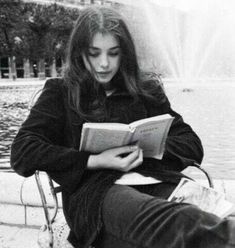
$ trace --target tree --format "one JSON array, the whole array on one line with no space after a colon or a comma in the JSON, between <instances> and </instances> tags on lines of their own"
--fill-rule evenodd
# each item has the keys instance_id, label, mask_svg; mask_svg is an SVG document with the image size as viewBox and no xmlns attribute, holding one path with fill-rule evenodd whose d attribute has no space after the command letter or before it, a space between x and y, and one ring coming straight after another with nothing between
<instances>
[{"instance_id":1,"label":"tree","mask_svg":"<svg viewBox=\"0 0 235 248\"><path fill-rule=\"evenodd\" d=\"M50 6L51 9L54 14L51 18L51 25L50 32L47 37L50 42L48 45L48 50L52 51L51 52L50 54L48 51L49 58L48 56L46 57L48 62L51 63L57 58L65 58L65 53L69 37L75 22L79 14L79 10L75 8L67 8L60 6L56 4L54 4Z\"/></svg>"},{"instance_id":2,"label":"tree","mask_svg":"<svg viewBox=\"0 0 235 248\"><path fill-rule=\"evenodd\" d=\"M45 59L49 65L52 65L57 58L63 58L64 60L67 42L75 21L79 14L79 10L75 8L67 8L64 6L59 5L55 3L44 5L32 2L24 2L20 0L0 0L1 7L0 10L0 56L8 56L10 64L10 77L16 77L16 70L14 64L14 58L25 59L28 61L36 61L39 68L39 75L44 78L45 74Z\"/></svg>"},{"instance_id":3,"label":"tree","mask_svg":"<svg viewBox=\"0 0 235 248\"><path fill-rule=\"evenodd\" d=\"M45 74L45 58L50 65L56 58L56 56L64 57L64 53L68 38L73 26L74 22L78 16L79 12L77 8L69 9L65 7L57 5L56 3L48 5L42 5L35 3L25 3L26 21L28 27L27 31L27 35L25 37L29 46L28 50L30 59L39 61L39 75L44 78Z\"/></svg>"},{"instance_id":4,"label":"tree","mask_svg":"<svg viewBox=\"0 0 235 248\"><path fill-rule=\"evenodd\" d=\"M0 31L1 29L0 36L0 56L8 56L9 58L9 77L14 79L16 78L15 57L19 50L20 42L21 44L20 31L20 27L22 22L21 7L21 1L19 0L1 0L0 2L1 6L0 11Z\"/></svg>"}]
</instances>

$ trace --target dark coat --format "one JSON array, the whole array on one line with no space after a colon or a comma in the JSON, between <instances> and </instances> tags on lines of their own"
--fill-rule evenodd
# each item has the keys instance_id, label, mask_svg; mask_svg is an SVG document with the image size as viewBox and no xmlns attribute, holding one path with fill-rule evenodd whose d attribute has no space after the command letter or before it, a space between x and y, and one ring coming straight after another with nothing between
<instances>
[{"instance_id":1,"label":"dark coat","mask_svg":"<svg viewBox=\"0 0 235 248\"><path fill-rule=\"evenodd\" d=\"M87 247L95 238L102 227L101 210L103 199L107 191L122 174L121 172L112 170L88 170L86 167L90 153L86 152L79 152L80 137L82 125L84 121L75 111L71 109L68 103L68 90L65 83L62 79L48 79L40 96L36 103L31 110L29 116L22 125L12 145L11 154L11 164L13 169L22 176L31 176L36 170L47 171L55 181L62 186L63 207L66 219L72 231L70 238L73 242L75 239L79 247ZM156 101L151 100L144 97L140 97L139 101L133 104L132 97L123 91L118 91L105 99L105 104L107 116L106 122L116 122L129 123L147 117L168 113L175 117L166 142L166 149L162 160L150 159L145 159L142 165L138 167L135 171L166 181L178 182L181 177L180 171L184 169L194 161L201 162L203 155L203 151L201 143L198 137L188 124L185 123L180 115L171 109L170 103L158 83L151 80L146 85L154 83L155 87ZM87 100L86 96L83 100Z\"/></svg>"}]
</instances>

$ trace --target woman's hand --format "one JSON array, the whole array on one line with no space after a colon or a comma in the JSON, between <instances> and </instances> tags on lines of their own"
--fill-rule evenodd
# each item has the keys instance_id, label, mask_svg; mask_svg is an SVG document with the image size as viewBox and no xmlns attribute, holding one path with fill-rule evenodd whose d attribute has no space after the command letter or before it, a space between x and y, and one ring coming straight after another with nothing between
<instances>
[{"instance_id":1,"label":"woman's hand","mask_svg":"<svg viewBox=\"0 0 235 248\"><path fill-rule=\"evenodd\" d=\"M88 169L112 169L127 172L143 163L143 151L137 146L133 145L131 146L126 146L110 149L96 155L90 155L87 166Z\"/></svg>"}]
</instances>

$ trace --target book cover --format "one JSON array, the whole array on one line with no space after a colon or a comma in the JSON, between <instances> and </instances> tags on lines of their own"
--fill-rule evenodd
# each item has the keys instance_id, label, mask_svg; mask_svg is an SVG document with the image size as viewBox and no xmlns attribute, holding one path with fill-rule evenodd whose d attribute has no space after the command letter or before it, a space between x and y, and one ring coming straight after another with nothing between
<instances>
[{"instance_id":1,"label":"book cover","mask_svg":"<svg viewBox=\"0 0 235 248\"><path fill-rule=\"evenodd\" d=\"M139 146L143 149L143 153L144 157L152 157L160 159L162 158L164 152L165 144L170 127L174 117L168 114L147 118L133 122L129 124L115 123L83 123L80 147L80 151L88 151L94 153L99 153L108 149L132 144L137 142Z\"/></svg>"},{"instance_id":2,"label":"book cover","mask_svg":"<svg viewBox=\"0 0 235 248\"><path fill-rule=\"evenodd\" d=\"M182 202L188 203L196 205L201 209L204 211L209 212L223 218L229 215L235 211L235 207L234 204L225 199L225 195L223 193L219 192L212 188L207 187L196 182L188 179L186 178L182 178L180 182L172 193L169 197L168 199L169 201Z\"/></svg>"}]
</instances>

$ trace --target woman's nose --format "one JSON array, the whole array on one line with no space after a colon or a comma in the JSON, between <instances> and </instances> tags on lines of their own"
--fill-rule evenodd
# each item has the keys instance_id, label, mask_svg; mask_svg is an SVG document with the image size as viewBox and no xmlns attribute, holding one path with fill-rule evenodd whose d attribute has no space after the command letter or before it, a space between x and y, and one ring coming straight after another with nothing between
<instances>
[{"instance_id":1,"label":"woman's nose","mask_svg":"<svg viewBox=\"0 0 235 248\"><path fill-rule=\"evenodd\" d=\"M108 57L107 55L102 55L100 61L100 66L103 68L107 68L109 66L109 62Z\"/></svg>"}]
</instances>

